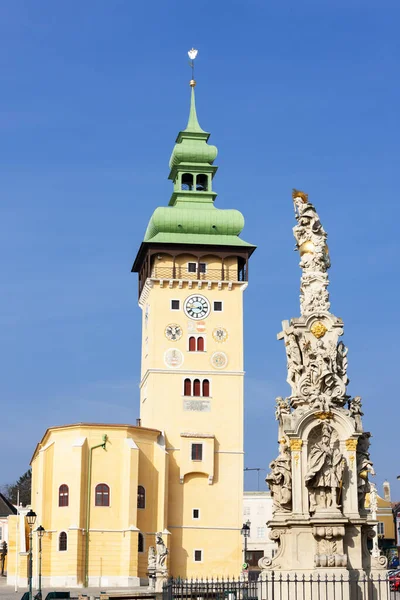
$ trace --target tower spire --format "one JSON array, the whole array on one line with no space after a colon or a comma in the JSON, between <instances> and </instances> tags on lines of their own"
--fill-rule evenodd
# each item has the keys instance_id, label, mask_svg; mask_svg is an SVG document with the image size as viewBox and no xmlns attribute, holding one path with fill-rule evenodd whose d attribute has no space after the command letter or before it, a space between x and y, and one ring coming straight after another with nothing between
<instances>
[{"instance_id":1,"label":"tower spire","mask_svg":"<svg viewBox=\"0 0 400 600\"><path fill-rule=\"evenodd\" d=\"M199 51L193 48L187 52L190 59L189 63L191 67L192 71L192 78L189 84L191 87L191 95L190 110L188 122L186 129L183 131L190 132L205 133L200 126L198 121L195 102L195 93L194 89L196 85L196 82L194 78L194 61Z\"/></svg>"}]
</instances>

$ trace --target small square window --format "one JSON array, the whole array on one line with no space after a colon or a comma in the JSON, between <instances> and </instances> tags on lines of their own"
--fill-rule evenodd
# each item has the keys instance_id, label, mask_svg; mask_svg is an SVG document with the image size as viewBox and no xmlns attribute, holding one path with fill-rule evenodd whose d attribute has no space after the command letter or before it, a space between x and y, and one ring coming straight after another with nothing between
<instances>
[{"instance_id":1,"label":"small square window","mask_svg":"<svg viewBox=\"0 0 400 600\"><path fill-rule=\"evenodd\" d=\"M213 303L214 311L222 311L223 309L222 301L216 301Z\"/></svg>"},{"instance_id":2,"label":"small square window","mask_svg":"<svg viewBox=\"0 0 400 600\"><path fill-rule=\"evenodd\" d=\"M193 519L199 519L200 517L200 510L198 509L193 509Z\"/></svg>"},{"instance_id":3,"label":"small square window","mask_svg":"<svg viewBox=\"0 0 400 600\"><path fill-rule=\"evenodd\" d=\"M194 550L194 561L197 562L202 562L203 558L203 551L201 550Z\"/></svg>"},{"instance_id":4,"label":"small square window","mask_svg":"<svg viewBox=\"0 0 400 600\"><path fill-rule=\"evenodd\" d=\"M179 310L180 308L180 301L178 300L171 300L171 310Z\"/></svg>"},{"instance_id":5,"label":"small square window","mask_svg":"<svg viewBox=\"0 0 400 600\"><path fill-rule=\"evenodd\" d=\"M199 273L206 273L206 263L203 263L201 262L198 264L194 262L189 262L188 265L188 272L191 273L197 273L198 269L199 271Z\"/></svg>"},{"instance_id":6,"label":"small square window","mask_svg":"<svg viewBox=\"0 0 400 600\"><path fill-rule=\"evenodd\" d=\"M191 456L192 460L200 461L202 460L203 448L203 444L201 444L193 443L191 449Z\"/></svg>"}]
</instances>

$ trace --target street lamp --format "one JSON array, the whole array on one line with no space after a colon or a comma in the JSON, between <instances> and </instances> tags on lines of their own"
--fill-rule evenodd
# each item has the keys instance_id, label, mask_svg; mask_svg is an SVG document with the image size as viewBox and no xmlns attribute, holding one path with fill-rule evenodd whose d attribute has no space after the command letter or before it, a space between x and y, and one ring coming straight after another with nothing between
<instances>
[{"instance_id":1,"label":"street lamp","mask_svg":"<svg viewBox=\"0 0 400 600\"><path fill-rule=\"evenodd\" d=\"M32 564L32 529L35 523L36 519L36 514L31 508L26 515L26 519L30 529L29 534L29 567L28 571L29 587L29 600L32 600L32 575L33 571Z\"/></svg>"},{"instance_id":2,"label":"street lamp","mask_svg":"<svg viewBox=\"0 0 400 600\"><path fill-rule=\"evenodd\" d=\"M244 558L243 563L245 564L246 562L247 548L247 541L250 535L250 527L251 523L248 519L248 521L242 525L241 534L244 538Z\"/></svg>"},{"instance_id":3,"label":"street lamp","mask_svg":"<svg viewBox=\"0 0 400 600\"><path fill-rule=\"evenodd\" d=\"M39 576L38 585L38 595L37 593L38 600L42 600L42 585L41 578L42 572L41 574L42 562L42 539L45 532L45 528L41 525L36 529L39 541L39 559L38 578Z\"/></svg>"}]
</instances>

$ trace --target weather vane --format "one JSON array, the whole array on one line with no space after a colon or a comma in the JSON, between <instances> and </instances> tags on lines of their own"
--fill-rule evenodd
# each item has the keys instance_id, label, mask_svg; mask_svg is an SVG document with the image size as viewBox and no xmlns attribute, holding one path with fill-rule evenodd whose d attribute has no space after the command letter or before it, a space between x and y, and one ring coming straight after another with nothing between
<instances>
[{"instance_id":1,"label":"weather vane","mask_svg":"<svg viewBox=\"0 0 400 600\"><path fill-rule=\"evenodd\" d=\"M197 56L198 52L199 51L193 48L187 52L190 59L189 63L191 67L192 71L192 78L190 82L190 84L193 88L196 84L196 83L194 79L194 61Z\"/></svg>"}]
</instances>

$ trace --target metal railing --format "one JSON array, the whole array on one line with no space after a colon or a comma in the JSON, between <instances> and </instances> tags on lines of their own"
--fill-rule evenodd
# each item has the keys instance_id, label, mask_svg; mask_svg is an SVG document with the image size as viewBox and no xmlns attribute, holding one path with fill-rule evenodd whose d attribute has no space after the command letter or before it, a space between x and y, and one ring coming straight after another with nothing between
<instances>
[{"instance_id":1,"label":"metal railing","mask_svg":"<svg viewBox=\"0 0 400 600\"><path fill-rule=\"evenodd\" d=\"M157 267L152 268L151 275L152 278L161 279L173 279L215 281L245 281L245 277L243 272L239 271L237 267L226 267L215 269L207 269L206 273L200 272L188 272L187 268L179 266L171 267Z\"/></svg>"},{"instance_id":2,"label":"metal railing","mask_svg":"<svg viewBox=\"0 0 400 600\"><path fill-rule=\"evenodd\" d=\"M381 575L372 576L365 573L355 574L346 572L340 575L315 572L309 575L293 573L289 575L273 571L262 573L257 580L244 580L232 578L200 579L185 580L181 579L171 579L163 586L163 600L400 600L400 594L393 589L385 572Z\"/></svg>"}]
</instances>

